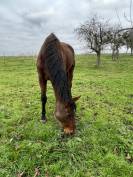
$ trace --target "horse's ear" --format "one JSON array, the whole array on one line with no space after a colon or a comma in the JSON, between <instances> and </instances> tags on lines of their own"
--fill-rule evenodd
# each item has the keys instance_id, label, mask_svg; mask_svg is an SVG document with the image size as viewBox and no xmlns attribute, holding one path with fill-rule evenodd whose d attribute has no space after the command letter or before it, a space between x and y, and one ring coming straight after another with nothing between
<instances>
[{"instance_id":1,"label":"horse's ear","mask_svg":"<svg viewBox=\"0 0 133 177\"><path fill-rule=\"evenodd\" d=\"M79 101L79 99L81 96L82 95L72 98L72 99L75 103L78 99Z\"/></svg>"}]
</instances>

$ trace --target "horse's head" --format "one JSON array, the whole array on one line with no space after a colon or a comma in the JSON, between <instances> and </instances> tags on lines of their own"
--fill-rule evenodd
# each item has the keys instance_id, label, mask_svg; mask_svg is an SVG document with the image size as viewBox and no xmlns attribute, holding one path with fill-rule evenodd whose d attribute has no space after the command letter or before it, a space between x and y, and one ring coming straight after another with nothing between
<instances>
[{"instance_id":1,"label":"horse's head","mask_svg":"<svg viewBox=\"0 0 133 177\"><path fill-rule=\"evenodd\" d=\"M66 134L74 134L76 126L75 125L75 118L76 106L75 102L81 97L79 96L74 98L73 97L72 102L64 103L65 104L59 103L57 104L56 109L55 115L57 119L58 119L61 124L62 128L63 127L65 135Z\"/></svg>"}]
</instances>

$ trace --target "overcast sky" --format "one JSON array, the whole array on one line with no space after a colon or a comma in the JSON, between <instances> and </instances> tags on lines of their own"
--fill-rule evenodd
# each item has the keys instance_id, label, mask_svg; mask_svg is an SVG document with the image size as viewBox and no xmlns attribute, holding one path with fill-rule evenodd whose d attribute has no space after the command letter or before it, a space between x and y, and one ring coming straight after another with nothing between
<instances>
[{"instance_id":1,"label":"overcast sky","mask_svg":"<svg viewBox=\"0 0 133 177\"><path fill-rule=\"evenodd\" d=\"M77 26L87 20L89 16L96 13L101 16L105 18L110 19L113 23L119 21L116 14L116 10L120 17L123 27L126 23L123 17L124 11L128 17L129 13L130 0L0 0L0 55L19 55L24 54L28 55L33 54L37 54L38 51L45 38L49 33L54 32L61 41L64 41L72 45L77 53L81 53L81 52L85 51L85 45L77 40L77 36L73 31Z\"/></svg>"}]
</instances>

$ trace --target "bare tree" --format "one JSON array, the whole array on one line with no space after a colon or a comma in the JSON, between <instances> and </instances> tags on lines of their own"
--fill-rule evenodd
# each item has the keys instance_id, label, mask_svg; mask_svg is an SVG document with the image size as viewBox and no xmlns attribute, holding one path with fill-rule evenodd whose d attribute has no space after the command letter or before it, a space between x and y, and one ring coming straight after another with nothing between
<instances>
[{"instance_id":1,"label":"bare tree","mask_svg":"<svg viewBox=\"0 0 133 177\"><path fill-rule=\"evenodd\" d=\"M129 36L130 39L130 44L129 42L131 50L131 55L133 55L133 29L131 29L129 33L130 38Z\"/></svg>"},{"instance_id":2,"label":"bare tree","mask_svg":"<svg viewBox=\"0 0 133 177\"><path fill-rule=\"evenodd\" d=\"M131 0L130 1L130 21L132 29L129 31L129 46L131 49L131 55L133 55L133 24L132 13L132 9L133 1Z\"/></svg>"},{"instance_id":3,"label":"bare tree","mask_svg":"<svg viewBox=\"0 0 133 177\"><path fill-rule=\"evenodd\" d=\"M128 37L126 43L127 41L127 49L130 48L131 50L131 55L133 55L133 24L132 13L132 9L133 1L131 0L130 1L129 13L129 17L128 18L124 12L124 16L127 22L129 22L131 27L128 31Z\"/></svg>"},{"instance_id":4,"label":"bare tree","mask_svg":"<svg viewBox=\"0 0 133 177\"><path fill-rule=\"evenodd\" d=\"M133 29L131 28L130 30L126 31L123 32L123 40L125 44L126 48L127 46L127 52L129 48L130 50L131 48L131 55L133 55Z\"/></svg>"},{"instance_id":5,"label":"bare tree","mask_svg":"<svg viewBox=\"0 0 133 177\"><path fill-rule=\"evenodd\" d=\"M133 29L131 29L128 31L128 35L126 40L127 44L127 48L130 48L131 52L132 53L130 53L132 57L133 53Z\"/></svg>"},{"instance_id":6,"label":"bare tree","mask_svg":"<svg viewBox=\"0 0 133 177\"><path fill-rule=\"evenodd\" d=\"M108 21L106 21L102 18L100 19L95 15L83 24L77 28L75 30L80 38L83 38L86 42L89 49L90 49L97 54L97 59L96 64L99 68L101 62L100 55L101 57L101 52L107 43L108 44L110 41L110 34L111 34L109 30L109 25Z\"/></svg>"},{"instance_id":7,"label":"bare tree","mask_svg":"<svg viewBox=\"0 0 133 177\"><path fill-rule=\"evenodd\" d=\"M133 39L133 35L132 30L133 32L133 28L122 28L118 25L120 24L116 25L110 29L111 34L110 38L110 42L112 51L112 60L116 60L117 59L118 61L119 55L119 50L122 46L126 46L128 50L130 48L131 48L131 52L132 54Z\"/></svg>"},{"instance_id":8,"label":"bare tree","mask_svg":"<svg viewBox=\"0 0 133 177\"><path fill-rule=\"evenodd\" d=\"M112 51L112 60L116 60L117 59L118 61L119 55L119 51L120 47L124 45L124 42L122 32L119 32L119 28L120 28L119 24L117 25L116 25L110 29L111 34L110 38L110 42Z\"/></svg>"}]
</instances>

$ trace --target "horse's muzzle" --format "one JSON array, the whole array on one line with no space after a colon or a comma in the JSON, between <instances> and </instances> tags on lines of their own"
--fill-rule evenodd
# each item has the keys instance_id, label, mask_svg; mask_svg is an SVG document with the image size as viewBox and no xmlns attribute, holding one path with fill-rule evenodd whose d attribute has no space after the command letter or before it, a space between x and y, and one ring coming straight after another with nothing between
<instances>
[{"instance_id":1,"label":"horse's muzzle","mask_svg":"<svg viewBox=\"0 0 133 177\"><path fill-rule=\"evenodd\" d=\"M67 135L73 135L75 133L75 129L70 129L69 127L65 127L67 128L64 128L64 133Z\"/></svg>"}]
</instances>

